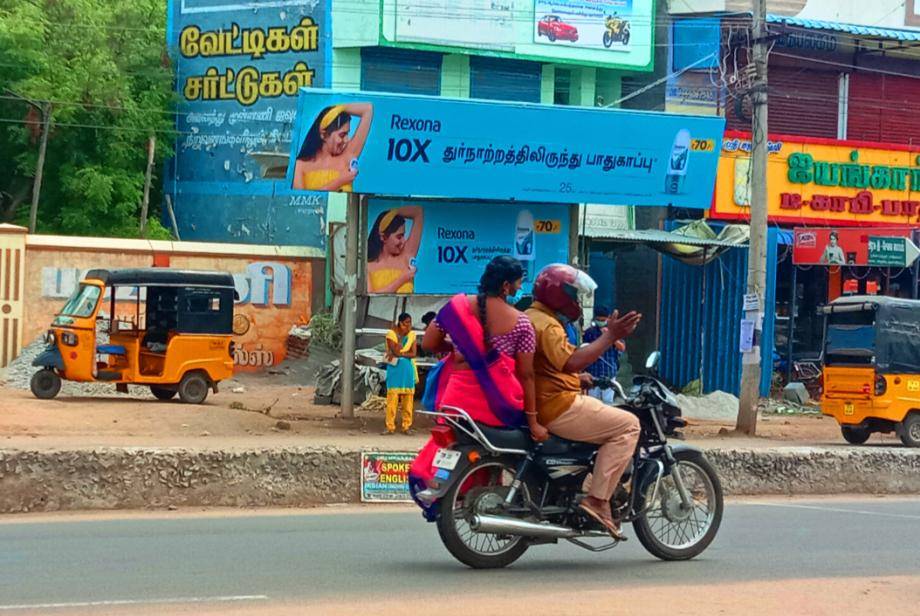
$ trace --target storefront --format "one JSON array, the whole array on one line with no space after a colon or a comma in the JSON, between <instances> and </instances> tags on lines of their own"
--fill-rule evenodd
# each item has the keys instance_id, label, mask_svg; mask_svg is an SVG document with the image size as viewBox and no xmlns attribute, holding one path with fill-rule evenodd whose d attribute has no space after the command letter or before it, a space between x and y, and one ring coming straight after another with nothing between
<instances>
[{"instance_id":1,"label":"storefront","mask_svg":"<svg viewBox=\"0 0 920 616\"><path fill-rule=\"evenodd\" d=\"M294 190L338 190L350 194L344 283L346 315L356 307L351 295L379 297L438 296L473 292L486 263L497 255L512 255L526 264L525 293L538 270L551 262L577 262L578 202L605 205L662 206L702 210L710 204L718 157L717 146L725 124L722 119L643 112L488 102L375 93L350 93L305 89L301 93L288 179ZM629 139L611 140L609 135L629 135ZM345 332L352 331L346 319Z\"/></svg>"},{"instance_id":2,"label":"storefront","mask_svg":"<svg viewBox=\"0 0 920 616\"><path fill-rule=\"evenodd\" d=\"M768 286L764 327L763 366L772 366L783 375L792 360L818 359L824 329L815 309L845 294L891 295L914 298L918 297L916 249L912 240L920 222L920 147L775 135L769 139L768 184L769 239L767 260ZM723 141L714 200L709 216L713 221L742 222L750 219L750 135L728 131ZM721 353L737 354L737 340L725 339L720 345ZM771 387L771 371L765 370L761 394L768 395ZM734 292L738 305L744 292L741 284ZM741 319L740 311L734 310L733 322Z\"/></svg>"}]
</instances>

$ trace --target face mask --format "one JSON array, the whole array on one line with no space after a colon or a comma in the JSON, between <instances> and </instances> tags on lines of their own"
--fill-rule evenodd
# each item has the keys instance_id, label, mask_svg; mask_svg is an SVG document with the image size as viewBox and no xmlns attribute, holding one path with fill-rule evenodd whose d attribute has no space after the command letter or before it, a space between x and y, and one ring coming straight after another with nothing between
<instances>
[{"instance_id":1,"label":"face mask","mask_svg":"<svg viewBox=\"0 0 920 616\"><path fill-rule=\"evenodd\" d=\"M605 320L596 320L593 322L594 326L595 326L602 329L606 327L608 322Z\"/></svg>"},{"instance_id":2,"label":"face mask","mask_svg":"<svg viewBox=\"0 0 920 616\"><path fill-rule=\"evenodd\" d=\"M523 299L524 295L523 291L520 287L513 295L507 295L506 300L508 304L513 306L519 303Z\"/></svg>"}]
</instances>

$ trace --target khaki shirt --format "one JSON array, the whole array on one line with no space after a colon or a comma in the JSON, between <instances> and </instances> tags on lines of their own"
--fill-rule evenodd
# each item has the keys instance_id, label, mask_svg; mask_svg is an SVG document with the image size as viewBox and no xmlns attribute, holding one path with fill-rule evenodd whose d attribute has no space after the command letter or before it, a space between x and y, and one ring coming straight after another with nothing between
<instances>
[{"instance_id":1,"label":"khaki shirt","mask_svg":"<svg viewBox=\"0 0 920 616\"><path fill-rule=\"evenodd\" d=\"M571 407L581 392L580 375L564 371L564 367L576 349L569 341L564 328L552 311L540 303L536 301L526 313L535 327L537 348L534 358L534 366L537 410L540 423L545 427Z\"/></svg>"}]
</instances>

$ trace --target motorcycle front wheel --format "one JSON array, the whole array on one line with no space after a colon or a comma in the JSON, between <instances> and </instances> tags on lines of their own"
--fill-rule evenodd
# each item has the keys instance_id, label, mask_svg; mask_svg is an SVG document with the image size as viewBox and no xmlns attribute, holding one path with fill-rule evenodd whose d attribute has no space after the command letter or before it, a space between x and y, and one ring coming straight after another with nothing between
<instances>
[{"instance_id":1,"label":"motorcycle front wheel","mask_svg":"<svg viewBox=\"0 0 920 616\"><path fill-rule=\"evenodd\" d=\"M704 551L714 539L720 526L724 506L722 488L716 471L701 453L689 451L675 452L677 463L670 474L662 479L657 487L653 483L644 493L645 513L633 521L633 527L640 542L646 550L659 559L671 561L692 559ZM678 471L692 502L690 508L684 507L674 478L674 470Z\"/></svg>"},{"instance_id":2,"label":"motorcycle front wheel","mask_svg":"<svg viewBox=\"0 0 920 616\"><path fill-rule=\"evenodd\" d=\"M611 46L613 42L613 38L609 31L606 31L603 36L603 42L604 46L608 48L611 47Z\"/></svg>"},{"instance_id":3,"label":"motorcycle front wheel","mask_svg":"<svg viewBox=\"0 0 920 616\"><path fill-rule=\"evenodd\" d=\"M436 523L439 534L447 550L460 562L474 569L502 568L511 564L523 555L529 546L525 538L518 536L479 533L472 530L468 521L476 514L500 514L501 506L507 495L515 475L515 467L508 462L493 459L480 461L468 468L447 492L441 502L441 512ZM523 485L515 500L522 502L527 498L527 487Z\"/></svg>"}]
</instances>

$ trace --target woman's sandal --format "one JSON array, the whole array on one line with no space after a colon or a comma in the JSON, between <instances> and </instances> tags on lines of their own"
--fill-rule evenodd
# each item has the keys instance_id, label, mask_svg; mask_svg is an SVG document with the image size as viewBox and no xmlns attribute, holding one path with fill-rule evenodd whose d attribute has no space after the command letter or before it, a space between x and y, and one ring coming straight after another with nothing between
<instances>
[{"instance_id":1,"label":"woman's sandal","mask_svg":"<svg viewBox=\"0 0 920 616\"><path fill-rule=\"evenodd\" d=\"M613 521L605 519L601 514L583 502L579 506L584 512L604 527L611 536L611 537L617 541L626 541L627 537L622 534L621 531Z\"/></svg>"}]
</instances>

